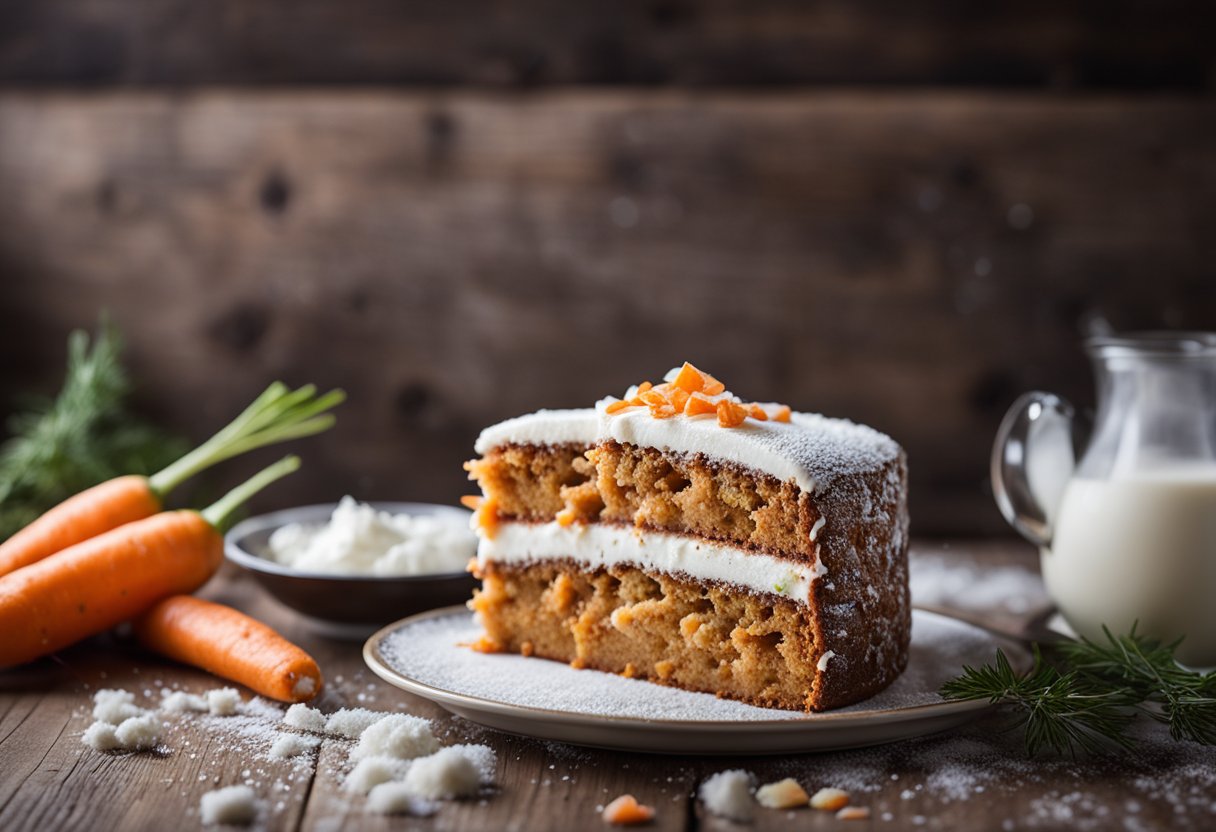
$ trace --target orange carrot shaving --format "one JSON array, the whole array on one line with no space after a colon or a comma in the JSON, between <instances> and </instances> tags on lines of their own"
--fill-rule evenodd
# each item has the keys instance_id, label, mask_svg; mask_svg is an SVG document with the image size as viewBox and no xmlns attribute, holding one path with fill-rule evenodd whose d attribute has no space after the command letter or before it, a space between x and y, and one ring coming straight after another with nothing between
<instances>
[{"instance_id":1,"label":"orange carrot shaving","mask_svg":"<svg viewBox=\"0 0 1216 832\"><path fill-rule=\"evenodd\" d=\"M685 415L692 416L707 414L712 414L716 412L716 406L714 402L701 393L691 393L685 405L684 410Z\"/></svg>"},{"instance_id":2,"label":"orange carrot shaving","mask_svg":"<svg viewBox=\"0 0 1216 832\"><path fill-rule=\"evenodd\" d=\"M604 807L602 817L605 822L614 825L638 825L650 822L655 816L654 808L646 805L640 804L632 794L623 794Z\"/></svg>"},{"instance_id":3,"label":"orange carrot shaving","mask_svg":"<svg viewBox=\"0 0 1216 832\"><path fill-rule=\"evenodd\" d=\"M481 501L475 511L475 521L487 539L492 539L496 533L498 525L497 502L492 496Z\"/></svg>"},{"instance_id":4,"label":"orange carrot shaving","mask_svg":"<svg viewBox=\"0 0 1216 832\"><path fill-rule=\"evenodd\" d=\"M719 425L725 428L739 427L749 418L759 422L772 421L786 423L790 422L791 412L787 405L776 406L771 410L756 402L745 403L732 399L714 402L713 398L725 393L725 385L717 379L685 361L669 381L656 385L645 382L632 389L633 395L606 405L604 411L608 416L634 406L647 406L653 419L667 419L682 414L689 416L716 414Z\"/></svg>"},{"instance_id":5,"label":"orange carrot shaving","mask_svg":"<svg viewBox=\"0 0 1216 832\"><path fill-rule=\"evenodd\" d=\"M186 595L176 595L161 601L134 621L134 633L146 648L178 661L200 668L222 678L242 684L257 693L284 702L299 702L311 700L322 691L323 681L318 665L307 653L266 625L232 608Z\"/></svg>"},{"instance_id":6,"label":"orange carrot shaving","mask_svg":"<svg viewBox=\"0 0 1216 832\"><path fill-rule=\"evenodd\" d=\"M747 410L740 404L728 399L722 399L717 402L716 409L718 422L721 427L732 428L742 425L747 416Z\"/></svg>"},{"instance_id":7,"label":"orange carrot shaving","mask_svg":"<svg viewBox=\"0 0 1216 832\"><path fill-rule=\"evenodd\" d=\"M638 397L643 403L652 408L669 404L662 389L658 388L653 389L640 393Z\"/></svg>"},{"instance_id":8,"label":"orange carrot shaving","mask_svg":"<svg viewBox=\"0 0 1216 832\"><path fill-rule=\"evenodd\" d=\"M480 495L462 495L460 498L460 503L471 510L477 510L483 501L485 499Z\"/></svg>"},{"instance_id":9,"label":"orange carrot shaving","mask_svg":"<svg viewBox=\"0 0 1216 832\"><path fill-rule=\"evenodd\" d=\"M689 393L702 392L705 381L703 376L694 366L687 362L685 362L671 383Z\"/></svg>"},{"instance_id":10,"label":"orange carrot shaving","mask_svg":"<svg viewBox=\"0 0 1216 832\"><path fill-rule=\"evenodd\" d=\"M73 545L0 578L0 668L22 664L61 649L140 614L162 598L194 591L208 581L223 560L223 537L219 529L242 502L264 486L299 467L299 458L289 457L264 470L202 512L184 510L161 513L129 523Z\"/></svg>"},{"instance_id":11,"label":"orange carrot shaving","mask_svg":"<svg viewBox=\"0 0 1216 832\"><path fill-rule=\"evenodd\" d=\"M668 401L678 413L683 411L689 398L690 394L681 388L673 385L667 392Z\"/></svg>"},{"instance_id":12,"label":"orange carrot shaving","mask_svg":"<svg viewBox=\"0 0 1216 832\"><path fill-rule=\"evenodd\" d=\"M701 392L711 396L718 395L725 392L725 385L720 381L706 373L702 373L704 381Z\"/></svg>"}]
</instances>

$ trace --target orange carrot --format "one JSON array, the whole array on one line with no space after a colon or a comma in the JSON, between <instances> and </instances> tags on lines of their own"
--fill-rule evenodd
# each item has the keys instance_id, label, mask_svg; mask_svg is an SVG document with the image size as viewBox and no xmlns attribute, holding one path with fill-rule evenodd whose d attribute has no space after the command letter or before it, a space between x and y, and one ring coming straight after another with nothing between
<instances>
[{"instance_id":1,"label":"orange carrot","mask_svg":"<svg viewBox=\"0 0 1216 832\"><path fill-rule=\"evenodd\" d=\"M319 694L323 685L321 673L316 663L307 653L266 625L232 608L185 595L177 595L161 601L134 621L134 631L140 642L149 649L181 662L195 666L221 677L244 685L257 693L285 702L307 701Z\"/></svg>"},{"instance_id":2,"label":"orange carrot","mask_svg":"<svg viewBox=\"0 0 1216 832\"><path fill-rule=\"evenodd\" d=\"M148 517L161 510L161 500L151 491L146 476L123 476L106 482L73 496L13 535L0 546L0 575L4 575L77 543L130 522Z\"/></svg>"},{"instance_id":3,"label":"orange carrot","mask_svg":"<svg viewBox=\"0 0 1216 832\"><path fill-rule=\"evenodd\" d=\"M67 548L0 578L0 668L18 665L56 651L138 615L163 598L196 590L216 572L223 558L223 538L219 529L236 507L267 484L300 467L297 457L288 457L267 468L202 512L185 510L166 512L137 520Z\"/></svg>"},{"instance_id":4,"label":"orange carrot","mask_svg":"<svg viewBox=\"0 0 1216 832\"><path fill-rule=\"evenodd\" d=\"M275 382L230 424L198 448L151 477L130 475L104 482L64 501L0 544L0 577L37 562L61 550L131 522L152 516L161 510L165 496L186 479L218 462L259 447L320 432L332 425L334 417L322 413L342 401L344 394L338 390L317 398L311 384L292 392L283 384Z\"/></svg>"}]
</instances>

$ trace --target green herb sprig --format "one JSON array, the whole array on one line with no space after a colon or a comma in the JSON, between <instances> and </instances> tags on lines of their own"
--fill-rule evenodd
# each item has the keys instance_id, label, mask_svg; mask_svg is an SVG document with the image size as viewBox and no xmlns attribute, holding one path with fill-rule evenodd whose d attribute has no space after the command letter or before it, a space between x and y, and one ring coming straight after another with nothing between
<instances>
[{"instance_id":1,"label":"green herb sprig","mask_svg":"<svg viewBox=\"0 0 1216 832\"><path fill-rule=\"evenodd\" d=\"M53 401L34 401L27 411L12 416L8 424L11 436L0 449L0 540L5 539L50 508L75 493L110 478L127 473L153 473L181 455L189 446L182 440L156 428L129 413L128 402L131 386L121 362L121 340L115 328L103 322L93 343L85 331L75 331L69 336L67 369L62 389Z\"/></svg>"},{"instance_id":2,"label":"green herb sprig","mask_svg":"<svg viewBox=\"0 0 1216 832\"><path fill-rule=\"evenodd\" d=\"M946 683L940 691L944 698L956 700L983 700L1011 707L1016 715L1012 730L1022 729L1028 754L1033 756L1046 748L1062 755L1074 755L1081 751L1098 754L1134 748L1135 743L1127 730L1140 713L1168 725L1174 739L1216 745L1216 673L1203 674L1185 669L1173 658L1179 642L1165 645L1137 633L1135 625L1128 635L1115 636L1104 627L1105 644L1083 638L1047 647L1054 654L1048 659L1038 644L1034 648L1034 666L1023 675L1014 670L1004 653L998 649L995 662L976 668L965 666L962 675Z\"/></svg>"}]
</instances>

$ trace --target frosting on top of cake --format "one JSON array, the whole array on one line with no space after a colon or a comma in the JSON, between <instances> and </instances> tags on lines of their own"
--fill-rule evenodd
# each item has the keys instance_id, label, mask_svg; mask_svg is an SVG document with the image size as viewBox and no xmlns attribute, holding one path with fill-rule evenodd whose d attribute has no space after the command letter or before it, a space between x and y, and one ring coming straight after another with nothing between
<instances>
[{"instance_id":1,"label":"frosting on top of cake","mask_svg":"<svg viewBox=\"0 0 1216 832\"><path fill-rule=\"evenodd\" d=\"M482 432L474 448L480 454L505 444L583 444L589 446L608 440L684 455L702 454L711 459L728 462L765 473L783 481L794 480L802 490L816 495L838 476L873 471L900 457L900 447L888 436L867 426L811 413L791 413L788 422L748 418L738 425L724 428L714 414L689 415L682 413L656 418L648 406L628 404L631 394L625 400L603 399L593 409L543 410L493 425ZM739 402L731 393L724 392L711 397ZM779 405L758 405L766 410Z\"/></svg>"}]
</instances>

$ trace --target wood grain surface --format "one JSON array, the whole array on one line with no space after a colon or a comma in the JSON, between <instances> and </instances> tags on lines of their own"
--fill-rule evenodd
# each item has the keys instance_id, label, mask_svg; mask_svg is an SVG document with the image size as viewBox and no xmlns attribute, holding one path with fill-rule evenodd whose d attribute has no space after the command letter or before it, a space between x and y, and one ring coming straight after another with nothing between
<instances>
[{"instance_id":1,"label":"wood grain surface","mask_svg":"<svg viewBox=\"0 0 1216 832\"><path fill-rule=\"evenodd\" d=\"M948 0L908 3L886 0L775 0L695 2L674 0L566 3L555 0L444 2L235 0L45 0L0 5L0 83L75 85L311 84L477 85L501 87L582 84L644 85L941 84L1016 86L1062 89L1087 87L1211 89L1213 8L1201 0L1114 1L1030 0L976 4Z\"/></svg>"},{"instance_id":2,"label":"wood grain surface","mask_svg":"<svg viewBox=\"0 0 1216 832\"><path fill-rule=\"evenodd\" d=\"M156 694L163 685L201 692L218 685L208 674L171 664L144 653L120 636L96 639L49 660L0 675L0 823L5 831L199 829L198 800L206 790L249 781L266 804L257 827L273 830L385 829L558 831L608 829L598 819L596 807L626 790L657 809L656 830L772 830L845 828L827 812L759 810L755 823L745 828L709 815L692 795L704 777L726 768L745 767L762 783L792 775L809 788L842 786L872 812L871 821L849 829L1158 829L1203 829L1212 821L1211 795L1191 789L1216 762L1216 752L1148 750L1137 756L1106 761L1026 760L1015 737L993 738L1003 722L990 718L958 731L869 750L772 757L689 757L618 753L531 740L482 729L379 681L361 664L360 643L325 636L264 596L246 576L226 569L205 591L206 596L250 611L299 642L320 661L330 686L322 707L358 706L413 713L433 719L443 742L489 743L498 753L497 786L485 799L446 803L434 818L380 817L363 812L363 800L341 790L347 745L327 738L318 756L293 764L265 756L271 738L188 717L173 719L165 752L109 756L82 746L79 735L89 724L90 695L103 686ZM1034 553L1024 545L957 542L945 550L920 545L916 551L963 565L1034 570ZM1018 627L1034 610L1019 615L993 607L985 619L996 627Z\"/></svg>"},{"instance_id":3,"label":"wood grain surface","mask_svg":"<svg viewBox=\"0 0 1216 832\"><path fill-rule=\"evenodd\" d=\"M1108 327L1209 327L1216 317L1216 105L1182 97L1089 97L1058 99L1009 94L558 92L523 96L392 92L227 92L0 94L0 415L28 391L53 392L69 328L93 325L104 308L127 334L142 406L197 441L218 428L273 377L345 387L351 396L335 433L304 446L306 469L276 491L286 504L358 497L452 502L469 489L460 466L482 426L541 407L584 406L688 359L716 373L741 395L865 421L891 434L910 451L913 525L919 533L993 533L1005 529L986 493L988 447L1003 411L1018 393L1037 386L1091 403L1091 376L1078 342L1086 331Z\"/></svg>"}]
</instances>

